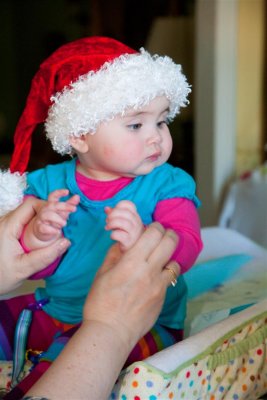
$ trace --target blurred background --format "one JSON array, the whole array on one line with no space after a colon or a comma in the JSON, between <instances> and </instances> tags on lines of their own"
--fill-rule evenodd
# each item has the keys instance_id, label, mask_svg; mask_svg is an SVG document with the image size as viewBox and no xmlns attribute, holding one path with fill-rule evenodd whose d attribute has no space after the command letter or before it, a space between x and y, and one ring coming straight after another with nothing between
<instances>
[{"instance_id":1,"label":"blurred background","mask_svg":"<svg viewBox=\"0 0 267 400\"><path fill-rule=\"evenodd\" d=\"M181 112L171 126L174 143L174 148L170 161L173 165L181 167L194 176L197 182L199 195L203 203L200 213L204 225L212 225L216 223L228 188L232 181L241 175L258 167L266 161L267 139L266 107L267 69L266 61L267 45L267 9L265 0L111 0L0 0L0 47L1 55L0 70L1 78L0 115L0 168L8 168L13 146L13 132L26 100L32 78L41 62L59 46L69 41L89 35L103 35L115 38L136 49L144 47L152 53L167 54L180 64L192 87L189 106ZM34 135L31 159L29 170L38 168L50 162L56 162L62 159L53 152L40 127Z\"/></svg>"}]
</instances>

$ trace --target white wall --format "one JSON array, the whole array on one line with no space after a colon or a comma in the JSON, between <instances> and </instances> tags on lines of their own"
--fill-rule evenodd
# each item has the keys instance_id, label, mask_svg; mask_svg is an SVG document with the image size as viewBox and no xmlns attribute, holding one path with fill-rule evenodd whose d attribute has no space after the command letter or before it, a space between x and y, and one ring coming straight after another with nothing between
<instances>
[{"instance_id":1,"label":"white wall","mask_svg":"<svg viewBox=\"0 0 267 400\"><path fill-rule=\"evenodd\" d=\"M181 111L180 119L193 118L195 125L195 175L197 182L199 196L203 204L200 210L202 226L209 226L217 224L225 192L230 181L243 171L260 163L262 96L261 86L263 71L264 0L196 0L195 20L191 17L160 17L155 20L145 47L153 53L168 54L183 66L185 74L193 85L193 92L190 96L191 105Z\"/></svg>"},{"instance_id":2,"label":"white wall","mask_svg":"<svg viewBox=\"0 0 267 400\"><path fill-rule=\"evenodd\" d=\"M263 92L263 75L264 53L264 7L267 3L263 0L239 0L238 5L238 38L237 55L238 59L237 68L237 74L238 78L237 85L237 174L239 175L248 170L258 167L261 161L262 147L262 136L263 122L262 113L267 111L263 109L263 95L267 96Z\"/></svg>"},{"instance_id":3,"label":"white wall","mask_svg":"<svg viewBox=\"0 0 267 400\"><path fill-rule=\"evenodd\" d=\"M200 210L202 226L209 226L217 224L221 201L224 189L235 172L236 164L236 72L237 54L236 50L237 36L237 0L226 1L222 0L197 0L196 5L196 20L195 39L196 43L195 84L195 131L196 177L198 188L198 194L203 204Z\"/></svg>"}]
</instances>

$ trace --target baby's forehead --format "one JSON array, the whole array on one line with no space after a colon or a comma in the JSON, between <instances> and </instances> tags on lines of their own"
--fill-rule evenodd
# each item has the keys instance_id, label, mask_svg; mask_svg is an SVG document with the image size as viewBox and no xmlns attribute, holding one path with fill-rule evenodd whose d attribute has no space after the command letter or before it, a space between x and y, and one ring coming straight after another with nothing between
<instances>
[{"instance_id":1,"label":"baby's forehead","mask_svg":"<svg viewBox=\"0 0 267 400\"><path fill-rule=\"evenodd\" d=\"M142 105L137 107L135 106L129 107L122 112L118 117L126 118L131 117L137 116L143 114L157 113L159 114L164 113L168 113L170 110L169 105L170 107L170 102L167 98L166 96L158 96L153 99L145 104Z\"/></svg>"}]
</instances>

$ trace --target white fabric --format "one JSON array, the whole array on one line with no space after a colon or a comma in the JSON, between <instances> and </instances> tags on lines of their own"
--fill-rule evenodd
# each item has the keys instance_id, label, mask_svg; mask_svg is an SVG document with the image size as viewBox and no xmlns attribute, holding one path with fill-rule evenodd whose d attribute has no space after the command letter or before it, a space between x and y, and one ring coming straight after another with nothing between
<instances>
[{"instance_id":1,"label":"white fabric","mask_svg":"<svg viewBox=\"0 0 267 400\"><path fill-rule=\"evenodd\" d=\"M225 228L215 226L217 227L208 227L202 228L201 233L202 238L203 242L203 249L198 258L195 263L197 263L224 256L236 254L247 254L253 256L257 258L262 258L266 257L267 251L261 246L254 241L240 233L232 229Z\"/></svg>"},{"instance_id":2,"label":"white fabric","mask_svg":"<svg viewBox=\"0 0 267 400\"><path fill-rule=\"evenodd\" d=\"M170 102L168 118L172 120L179 112L181 107L185 107L188 103L187 97L191 90L182 71L181 65L176 64L167 56L161 57L157 55L152 56L142 48L140 53L128 55L123 55L110 62L105 63L100 70L83 75L69 86L51 98L53 102L49 110L45 126L47 137L51 140L54 150L61 154L66 154L72 151L69 141L70 136L80 136L88 133L94 134L100 122L108 121L117 115L123 114L129 108L139 109L143 106L148 104L157 96L166 96Z\"/></svg>"},{"instance_id":3,"label":"white fabric","mask_svg":"<svg viewBox=\"0 0 267 400\"><path fill-rule=\"evenodd\" d=\"M202 352L217 340L228 332L257 315L265 311L267 307L267 299L263 301L223 320L207 328L201 332L174 345L146 359L147 363L167 373L172 371L177 368L185 362L195 357Z\"/></svg>"},{"instance_id":4,"label":"white fabric","mask_svg":"<svg viewBox=\"0 0 267 400\"><path fill-rule=\"evenodd\" d=\"M238 180L231 185L225 201L219 221L219 226L233 229L240 232L263 246L267 248L267 164L266 164L252 172L248 177Z\"/></svg>"},{"instance_id":5,"label":"white fabric","mask_svg":"<svg viewBox=\"0 0 267 400\"><path fill-rule=\"evenodd\" d=\"M5 171L0 170L0 217L8 213L18 207L22 203L25 189L27 185L26 182L26 174L21 175L17 172L12 174L9 170Z\"/></svg>"}]
</instances>

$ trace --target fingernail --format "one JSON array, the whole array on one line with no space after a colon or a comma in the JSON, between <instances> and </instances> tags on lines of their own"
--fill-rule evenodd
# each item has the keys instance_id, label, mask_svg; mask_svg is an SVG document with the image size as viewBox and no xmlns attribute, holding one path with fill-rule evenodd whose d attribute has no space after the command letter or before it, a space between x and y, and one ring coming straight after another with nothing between
<instances>
[{"instance_id":1,"label":"fingernail","mask_svg":"<svg viewBox=\"0 0 267 400\"><path fill-rule=\"evenodd\" d=\"M162 225L158 222L154 222L150 225L153 226L157 229L162 233L164 233L164 229Z\"/></svg>"},{"instance_id":2,"label":"fingernail","mask_svg":"<svg viewBox=\"0 0 267 400\"><path fill-rule=\"evenodd\" d=\"M60 250L63 251L67 249L70 245L70 241L68 239L64 238L60 240L59 243Z\"/></svg>"},{"instance_id":3,"label":"fingernail","mask_svg":"<svg viewBox=\"0 0 267 400\"><path fill-rule=\"evenodd\" d=\"M176 241L179 241L179 237L173 230L169 229L167 230L167 234L171 237Z\"/></svg>"}]
</instances>

